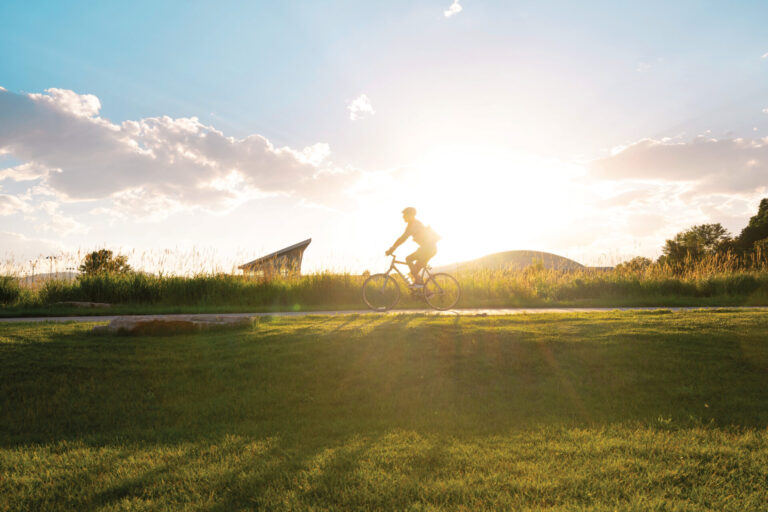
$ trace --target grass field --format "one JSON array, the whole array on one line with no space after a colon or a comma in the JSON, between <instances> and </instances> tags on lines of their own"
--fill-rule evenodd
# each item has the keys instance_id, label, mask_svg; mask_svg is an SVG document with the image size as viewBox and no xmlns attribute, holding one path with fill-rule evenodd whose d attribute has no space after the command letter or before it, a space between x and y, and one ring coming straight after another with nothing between
<instances>
[{"instance_id":1,"label":"grass field","mask_svg":"<svg viewBox=\"0 0 768 512\"><path fill-rule=\"evenodd\" d=\"M557 315L545 314L499 317L438 317L417 315L262 318L250 329L176 337L130 337L91 333L88 324L0 324L0 510L650 510L763 510L768 500L768 316L761 312L659 312Z\"/></svg>"}]
</instances>

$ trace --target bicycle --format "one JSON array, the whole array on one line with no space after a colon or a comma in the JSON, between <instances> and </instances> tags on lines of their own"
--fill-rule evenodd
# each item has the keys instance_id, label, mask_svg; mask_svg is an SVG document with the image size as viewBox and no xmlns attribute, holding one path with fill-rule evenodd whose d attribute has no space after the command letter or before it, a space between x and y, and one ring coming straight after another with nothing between
<instances>
[{"instance_id":1,"label":"bicycle","mask_svg":"<svg viewBox=\"0 0 768 512\"><path fill-rule=\"evenodd\" d=\"M365 280L362 289L363 300L370 308L376 311L385 311L395 307L399 300L401 294L400 287L394 277L390 274L394 271L401 277L411 291L417 293L421 290L424 300L433 308L439 310L447 310L453 308L459 300L461 293L458 281L452 276L446 273L432 273L431 267L426 266L421 271L423 285L417 285L410 282L406 275L396 265L407 265L406 262L396 260L396 256L392 254L392 261L389 268L386 272L372 275Z\"/></svg>"}]
</instances>

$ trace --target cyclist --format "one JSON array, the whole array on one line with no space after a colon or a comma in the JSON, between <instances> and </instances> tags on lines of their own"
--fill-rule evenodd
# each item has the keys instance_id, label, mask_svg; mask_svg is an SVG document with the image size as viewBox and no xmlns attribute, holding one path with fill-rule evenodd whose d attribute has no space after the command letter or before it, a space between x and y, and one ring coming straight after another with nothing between
<instances>
[{"instance_id":1,"label":"cyclist","mask_svg":"<svg viewBox=\"0 0 768 512\"><path fill-rule=\"evenodd\" d=\"M406 257L406 263L408 264L413 280L414 287L422 287L421 270L426 266L428 262L437 252L437 242L440 238L431 227L426 226L416 218L416 209L412 207L406 207L402 212L403 219L407 224L405 231L385 253L388 256L393 254L396 249L410 237L419 245L419 248L413 253Z\"/></svg>"}]
</instances>

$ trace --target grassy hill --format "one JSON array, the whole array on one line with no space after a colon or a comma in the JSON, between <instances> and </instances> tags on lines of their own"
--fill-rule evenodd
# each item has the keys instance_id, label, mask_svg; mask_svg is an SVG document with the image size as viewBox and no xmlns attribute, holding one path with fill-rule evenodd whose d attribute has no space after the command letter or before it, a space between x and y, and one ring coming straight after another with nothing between
<instances>
[{"instance_id":1,"label":"grassy hill","mask_svg":"<svg viewBox=\"0 0 768 512\"><path fill-rule=\"evenodd\" d=\"M90 333L90 325L0 325L0 510L724 510L762 510L768 500L768 344L765 337L768 319L763 312L661 312L497 317L365 316L264 318L251 329L188 336L139 338Z\"/></svg>"},{"instance_id":2,"label":"grassy hill","mask_svg":"<svg viewBox=\"0 0 768 512\"><path fill-rule=\"evenodd\" d=\"M582 264L570 259L547 252L522 250L507 251L491 254L474 260L441 266L439 270L449 272L455 271L468 272L483 270L522 269L534 264L540 263L545 269L562 270L577 270L585 268Z\"/></svg>"}]
</instances>

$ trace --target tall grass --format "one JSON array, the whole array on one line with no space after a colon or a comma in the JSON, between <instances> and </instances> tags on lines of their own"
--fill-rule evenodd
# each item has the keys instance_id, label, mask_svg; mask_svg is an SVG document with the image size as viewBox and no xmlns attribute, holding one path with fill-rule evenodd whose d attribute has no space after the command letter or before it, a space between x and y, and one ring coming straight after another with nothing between
<instances>
[{"instance_id":1,"label":"tall grass","mask_svg":"<svg viewBox=\"0 0 768 512\"><path fill-rule=\"evenodd\" d=\"M715 255L675 266L658 264L602 270L585 268L577 271L559 271L545 268L540 264L521 269L480 270L457 273L463 295L460 307L535 306L587 303L613 305L644 303L666 303L696 299L722 299L729 304L744 302L768 304L768 265L763 261L753 261L748 265L734 256ZM74 281L46 281L36 289L25 290L19 287L17 280L8 277L0 278L0 304L16 306L41 306L70 301L104 302L114 304L134 304L207 307L212 306L229 306L286 309L352 307L361 305L360 292L364 277L347 274L322 273L287 279L259 280L224 273L200 274L191 277L128 273L82 276Z\"/></svg>"},{"instance_id":2,"label":"tall grass","mask_svg":"<svg viewBox=\"0 0 768 512\"><path fill-rule=\"evenodd\" d=\"M294 279L254 280L227 274L200 275L191 277L173 276L159 276L137 273L122 274L105 274L90 276L82 276L74 282L48 281L32 299L39 304L50 304L67 301L87 301L120 304L156 304L194 306L234 305L259 307L290 306L350 305L358 300L362 278L358 276L323 274L315 274Z\"/></svg>"},{"instance_id":3,"label":"tall grass","mask_svg":"<svg viewBox=\"0 0 768 512\"><path fill-rule=\"evenodd\" d=\"M0 304L14 303L19 299L20 293L19 281L9 276L0 276Z\"/></svg>"}]
</instances>

